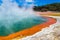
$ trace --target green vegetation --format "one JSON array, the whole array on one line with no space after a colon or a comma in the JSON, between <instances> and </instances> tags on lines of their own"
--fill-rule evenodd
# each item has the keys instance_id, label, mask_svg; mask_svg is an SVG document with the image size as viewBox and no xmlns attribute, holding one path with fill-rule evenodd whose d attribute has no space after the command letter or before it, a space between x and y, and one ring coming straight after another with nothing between
<instances>
[{"instance_id":1,"label":"green vegetation","mask_svg":"<svg viewBox=\"0 0 60 40\"><path fill-rule=\"evenodd\" d=\"M60 12L60 3L51 3L53 4L49 4L42 6L34 6L33 10L34 8L34 11L43 11L41 12L46 11L53 11Z\"/></svg>"}]
</instances>

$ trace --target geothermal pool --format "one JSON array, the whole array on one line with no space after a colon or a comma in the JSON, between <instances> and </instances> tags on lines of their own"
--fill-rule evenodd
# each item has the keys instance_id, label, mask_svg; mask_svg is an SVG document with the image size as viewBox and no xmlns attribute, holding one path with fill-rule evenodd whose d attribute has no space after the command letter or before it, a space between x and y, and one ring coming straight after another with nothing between
<instances>
[{"instance_id":1,"label":"geothermal pool","mask_svg":"<svg viewBox=\"0 0 60 40\"><path fill-rule=\"evenodd\" d=\"M0 7L1 11L0 9L0 36L9 36L11 34L21 31L26 29L31 28L36 25L41 24L47 21L47 19L40 16L37 16L33 10L32 8L34 7L30 6L30 7L26 9L26 4L23 8L19 8L17 3L15 1L11 0L2 0L3 3L2 4ZM13 1L13 2L12 3L12 1Z\"/></svg>"},{"instance_id":2,"label":"geothermal pool","mask_svg":"<svg viewBox=\"0 0 60 40\"><path fill-rule=\"evenodd\" d=\"M56 20L52 18L42 17L39 15L35 14L35 13L32 8L34 7L32 7L33 5L30 6L29 4L29 8L26 8L26 4L23 6L25 7L19 8L17 3L15 1L11 0L2 0L3 3L2 4L0 7L0 40L2 39L3 40L9 40L18 36L22 36L20 35L25 36L31 35L35 33L36 33L36 32L41 30L41 29L46 27L56 22Z\"/></svg>"},{"instance_id":3,"label":"geothermal pool","mask_svg":"<svg viewBox=\"0 0 60 40\"><path fill-rule=\"evenodd\" d=\"M4 22L0 22L0 36L6 36L13 33L15 33L25 29L27 29L39 24L41 24L47 21L47 18L43 18L44 17L36 16L36 17L28 17L28 18L25 18L21 20L12 24L12 25L9 26L5 26L5 24L3 24ZM9 29L6 28L9 27ZM3 24L3 25L2 24ZM12 30L12 31L11 31Z\"/></svg>"}]
</instances>

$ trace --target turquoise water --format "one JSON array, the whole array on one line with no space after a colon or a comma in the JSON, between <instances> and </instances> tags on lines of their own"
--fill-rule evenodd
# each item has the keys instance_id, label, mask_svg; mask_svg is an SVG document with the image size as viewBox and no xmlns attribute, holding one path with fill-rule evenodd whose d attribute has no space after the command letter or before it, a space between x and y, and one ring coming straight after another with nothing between
<instances>
[{"instance_id":1,"label":"turquoise water","mask_svg":"<svg viewBox=\"0 0 60 40\"><path fill-rule=\"evenodd\" d=\"M0 22L1 27L0 25L0 36L6 36L10 34L15 33L22 30L29 28L31 28L31 27L36 25L41 24L47 21L47 19L42 17L27 17L29 18L25 18L19 21L14 23L8 27L9 26L1 25L1 24Z\"/></svg>"}]
</instances>

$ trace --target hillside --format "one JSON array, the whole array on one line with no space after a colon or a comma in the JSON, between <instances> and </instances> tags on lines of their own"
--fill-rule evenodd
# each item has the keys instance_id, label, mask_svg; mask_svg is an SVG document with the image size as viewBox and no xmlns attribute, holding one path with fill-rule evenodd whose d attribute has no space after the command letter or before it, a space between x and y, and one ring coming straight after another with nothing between
<instances>
[{"instance_id":1,"label":"hillside","mask_svg":"<svg viewBox=\"0 0 60 40\"><path fill-rule=\"evenodd\" d=\"M34 6L33 10L34 8L34 11L43 11L41 12L46 11L53 11L60 12L60 3L51 3L53 4L49 4L42 6Z\"/></svg>"}]
</instances>

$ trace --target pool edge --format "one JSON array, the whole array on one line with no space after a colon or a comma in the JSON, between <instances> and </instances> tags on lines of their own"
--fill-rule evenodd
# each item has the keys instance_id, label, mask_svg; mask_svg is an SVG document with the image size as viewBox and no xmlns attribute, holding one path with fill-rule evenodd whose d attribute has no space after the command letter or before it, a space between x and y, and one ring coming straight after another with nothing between
<instances>
[{"instance_id":1,"label":"pool edge","mask_svg":"<svg viewBox=\"0 0 60 40\"><path fill-rule=\"evenodd\" d=\"M44 17L47 18L49 21L46 22L32 27L32 28L27 29L20 31L16 33L11 34L7 36L2 36L4 37L0 36L0 40L9 40L16 37L21 36L26 36L31 35L37 32L46 27L49 27L49 25L56 23L56 19L49 17ZM42 26L42 27L41 28L41 26Z\"/></svg>"}]
</instances>

